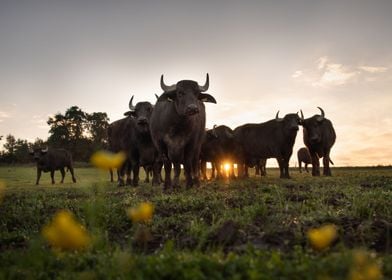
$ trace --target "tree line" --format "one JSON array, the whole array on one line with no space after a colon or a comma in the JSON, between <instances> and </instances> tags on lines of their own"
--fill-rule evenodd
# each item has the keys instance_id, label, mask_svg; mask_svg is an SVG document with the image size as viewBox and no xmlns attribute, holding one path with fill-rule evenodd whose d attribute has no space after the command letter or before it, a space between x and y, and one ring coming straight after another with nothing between
<instances>
[{"instance_id":1,"label":"tree line","mask_svg":"<svg viewBox=\"0 0 392 280\"><path fill-rule=\"evenodd\" d=\"M66 110L64 114L58 113L48 119L47 123L49 127L49 137L45 140L36 137L35 142L30 142L24 139L17 139L12 135L0 136L0 140L4 137L5 143L3 146L4 150L0 152L0 163L12 164L19 163L27 163L33 161L29 155L29 150L42 147L65 148L71 152L75 161L88 161L92 153L95 151L106 148L107 142L107 136L106 134L109 123L109 118L105 112L99 112L87 113L77 106L72 106Z\"/></svg>"}]
</instances>

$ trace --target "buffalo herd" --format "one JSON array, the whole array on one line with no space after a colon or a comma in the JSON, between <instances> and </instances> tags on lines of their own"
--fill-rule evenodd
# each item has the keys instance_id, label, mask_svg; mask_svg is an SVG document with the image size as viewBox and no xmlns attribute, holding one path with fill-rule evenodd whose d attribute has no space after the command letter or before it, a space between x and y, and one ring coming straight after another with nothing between
<instances>
[{"instance_id":1,"label":"buffalo herd","mask_svg":"<svg viewBox=\"0 0 392 280\"><path fill-rule=\"evenodd\" d=\"M204 102L217 103L214 97L207 92L209 87L209 78L208 73L203 86L192 80L183 80L171 85L165 84L163 74L159 83L163 92L157 99L154 105L149 102L140 102L133 104L134 95L129 101L129 111L123 113L125 117L110 124L107 132L108 140L108 150L115 153L122 151L126 153L127 159L117 171L118 186L129 184L137 186L139 181L139 169L143 167L148 178L152 172L152 185L164 184L164 190L180 187L180 173L182 164L187 188L200 185L200 178L206 180L206 163L210 161L212 169L211 177L219 179L228 176L232 178L248 177L248 167L256 167L256 174L266 175L266 159L275 158L278 162L281 178L290 178L289 163L299 126L303 126L303 140L306 147L299 149L297 154L300 172L302 161L307 172L307 165L312 163L312 176L320 176L320 167L319 160L323 157L323 175L331 177L330 163L334 164L329 155L336 138L332 122L326 118L324 110L318 106L320 113L306 119L302 111L279 117L279 110L273 119L260 123L249 123L239 126L233 130L225 125L215 126L210 130L205 129L206 115ZM70 171L74 182L76 181L73 172L71 155L65 150L46 149L33 152L37 165L37 185L42 171L46 172L50 171L54 183L53 175L55 170L61 170L63 182L66 166ZM234 173L234 164L237 164L237 174ZM161 177L162 166L164 170L164 178ZM113 181L113 173L111 169L111 181ZM174 179L171 173L174 167Z\"/></svg>"}]
</instances>

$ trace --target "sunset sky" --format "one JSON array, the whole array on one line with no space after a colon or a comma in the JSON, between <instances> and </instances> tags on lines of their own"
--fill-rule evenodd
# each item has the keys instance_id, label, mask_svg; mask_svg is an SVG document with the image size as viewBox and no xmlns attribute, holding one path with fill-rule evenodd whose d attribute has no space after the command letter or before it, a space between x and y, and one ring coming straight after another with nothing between
<instances>
[{"instance_id":1,"label":"sunset sky","mask_svg":"<svg viewBox=\"0 0 392 280\"><path fill-rule=\"evenodd\" d=\"M275 1L234 1L230 0L210 1L149 1L70 1L0 0L0 135L12 134L16 137L33 141L37 137L47 139L48 133L47 118L76 104L87 112L107 112L111 121L121 118L127 109L130 96L135 95L135 100L155 102L154 93L161 94L159 76L164 73L166 83L171 84L183 79L193 79L204 85L206 72L210 75L210 92L216 99L218 104L207 104L207 127L223 124L233 127L249 122L258 123L274 118L277 110L284 114L302 110L307 118L319 112L316 106L321 106L334 125L338 139L332 150L331 157L337 166L392 164L392 1L345 0L333 1L297 0ZM301 129L298 134L294 150L303 145ZM293 156L291 166L296 161Z\"/></svg>"}]
</instances>

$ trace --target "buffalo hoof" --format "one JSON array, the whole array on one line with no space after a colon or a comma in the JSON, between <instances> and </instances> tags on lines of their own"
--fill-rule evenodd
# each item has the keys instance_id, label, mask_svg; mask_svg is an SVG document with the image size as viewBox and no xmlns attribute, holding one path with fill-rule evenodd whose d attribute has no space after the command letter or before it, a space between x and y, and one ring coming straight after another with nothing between
<instances>
[{"instance_id":1,"label":"buffalo hoof","mask_svg":"<svg viewBox=\"0 0 392 280\"><path fill-rule=\"evenodd\" d=\"M75 183L77 182L76 179L73 178L72 180L74 184Z\"/></svg>"}]
</instances>

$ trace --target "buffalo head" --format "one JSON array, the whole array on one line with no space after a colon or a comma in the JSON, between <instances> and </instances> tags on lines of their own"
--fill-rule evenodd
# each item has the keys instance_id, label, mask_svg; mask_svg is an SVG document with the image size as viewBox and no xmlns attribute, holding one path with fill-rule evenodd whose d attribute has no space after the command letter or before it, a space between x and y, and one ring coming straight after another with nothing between
<instances>
[{"instance_id":1,"label":"buffalo head","mask_svg":"<svg viewBox=\"0 0 392 280\"><path fill-rule=\"evenodd\" d=\"M321 114L322 115L315 115L312 117L305 119L302 110L301 111L301 122L303 126L305 133L306 133L310 143L315 144L321 142L322 136L322 126L325 120L326 120L324 110L320 107L316 107L320 110Z\"/></svg>"},{"instance_id":2,"label":"buffalo head","mask_svg":"<svg viewBox=\"0 0 392 280\"><path fill-rule=\"evenodd\" d=\"M213 96L204 92L208 90L209 86L209 76L207 73L206 81L203 86L199 86L197 82L190 80L184 80L177 82L177 84L169 86L165 84L163 78L163 74L161 77L161 87L164 92L159 98L159 100L165 100L170 102L174 102L177 113L182 116L189 116L193 115L198 114L200 109L199 106L200 101L205 102L217 103Z\"/></svg>"},{"instance_id":3,"label":"buffalo head","mask_svg":"<svg viewBox=\"0 0 392 280\"><path fill-rule=\"evenodd\" d=\"M138 102L135 107L133 104L133 100L134 96L131 97L129 104L129 109L131 110L123 114L132 117L135 121L138 128L143 131L148 131L149 127L149 121L153 110L153 106L151 103L147 102Z\"/></svg>"},{"instance_id":4,"label":"buffalo head","mask_svg":"<svg viewBox=\"0 0 392 280\"><path fill-rule=\"evenodd\" d=\"M35 148L34 150L30 150L29 153L32 157L33 156L34 161L39 162L42 157L43 157L47 154L48 150L47 146L46 148L42 149L43 148Z\"/></svg>"},{"instance_id":5,"label":"buffalo head","mask_svg":"<svg viewBox=\"0 0 392 280\"><path fill-rule=\"evenodd\" d=\"M299 125L301 124L301 120L297 113L295 114L293 113L285 115L283 118L279 118L279 111L278 111L275 118L276 121L279 122L283 123L283 124L285 131L298 131L299 129Z\"/></svg>"}]
</instances>

